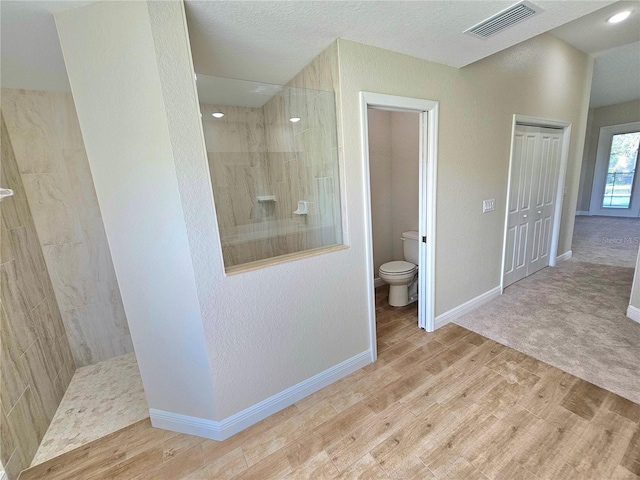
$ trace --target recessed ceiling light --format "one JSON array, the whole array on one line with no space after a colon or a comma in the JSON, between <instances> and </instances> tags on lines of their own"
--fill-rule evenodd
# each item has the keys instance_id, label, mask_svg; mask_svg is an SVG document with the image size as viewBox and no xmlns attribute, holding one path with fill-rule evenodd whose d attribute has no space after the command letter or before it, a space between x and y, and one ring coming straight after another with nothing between
<instances>
[{"instance_id":1,"label":"recessed ceiling light","mask_svg":"<svg viewBox=\"0 0 640 480\"><path fill-rule=\"evenodd\" d=\"M610 23L617 23L621 22L625 20L630 16L631 12L632 11L624 11L614 15L607 20Z\"/></svg>"},{"instance_id":2,"label":"recessed ceiling light","mask_svg":"<svg viewBox=\"0 0 640 480\"><path fill-rule=\"evenodd\" d=\"M221 112L216 112L212 113L212 116L216 118L220 118L224 117L225 114Z\"/></svg>"},{"instance_id":3,"label":"recessed ceiling light","mask_svg":"<svg viewBox=\"0 0 640 480\"><path fill-rule=\"evenodd\" d=\"M298 117L293 117L289 119L290 122L295 123L299 122L302 119Z\"/></svg>"}]
</instances>

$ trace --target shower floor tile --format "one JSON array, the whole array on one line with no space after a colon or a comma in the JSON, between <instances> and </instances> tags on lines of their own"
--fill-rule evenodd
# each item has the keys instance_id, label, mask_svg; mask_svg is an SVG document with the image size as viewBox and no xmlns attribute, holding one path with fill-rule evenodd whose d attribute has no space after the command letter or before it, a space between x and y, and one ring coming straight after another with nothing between
<instances>
[{"instance_id":1,"label":"shower floor tile","mask_svg":"<svg viewBox=\"0 0 640 480\"><path fill-rule=\"evenodd\" d=\"M93 441L148 417L149 413L135 354L131 353L101 362L97 364L77 369L34 458L31 465L36 465Z\"/></svg>"}]
</instances>

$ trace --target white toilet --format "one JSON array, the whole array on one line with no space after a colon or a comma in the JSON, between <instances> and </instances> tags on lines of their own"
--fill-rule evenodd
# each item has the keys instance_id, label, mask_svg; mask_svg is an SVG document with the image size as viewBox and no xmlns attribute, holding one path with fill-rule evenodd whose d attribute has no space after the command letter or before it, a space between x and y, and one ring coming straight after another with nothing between
<instances>
[{"instance_id":1,"label":"white toilet","mask_svg":"<svg viewBox=\"0 0 640 480\"><path fill-rule=\"evenodd\" d=\"M417 287L418 257L418 231L406 231L402 235L404 255L405 261L395 261L384 263L379 270L379 277L386 283L390 285L389 296L389 305L399 307L407 305L417 299L417 288L411 288L416 291L411 295L409 294L410 286Z\"/></svg>"}]
</instances>

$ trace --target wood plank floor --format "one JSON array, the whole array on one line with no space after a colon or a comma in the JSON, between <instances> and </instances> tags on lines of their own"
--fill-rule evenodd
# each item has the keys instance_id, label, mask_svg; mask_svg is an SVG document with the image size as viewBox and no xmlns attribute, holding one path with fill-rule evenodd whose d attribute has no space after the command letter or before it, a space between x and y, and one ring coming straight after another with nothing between
<instances>
[{"instance_id":1,"label":"wood plank floor","mask_svg":"<svg viewBox=\"0 0 640 480\"><path fill-rule=\"evenodd\" d=\"M147 419L22 473L20 480L45 479L219 479L236 478L259 479L309 478L480 479L640 479L640 406L555 368L453 324L429 334L416 328L416 305L397 309L386 306L386 290L379 290L377 298L379 360L221 443L153 428Z\"/></svg>"}]
</instances>

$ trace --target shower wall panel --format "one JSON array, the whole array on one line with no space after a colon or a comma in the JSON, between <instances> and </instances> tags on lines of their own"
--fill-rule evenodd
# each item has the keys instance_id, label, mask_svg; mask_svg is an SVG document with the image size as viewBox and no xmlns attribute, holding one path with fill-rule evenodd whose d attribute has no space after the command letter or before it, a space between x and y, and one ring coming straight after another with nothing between
<instances>
[{"instance_id":1,"label":"shower wall panel","mask_svg":"<svg viewBox=\"0 0 640 480\"><path fill-rule=\"evenodd\" d=\"M0 234L0 396L1 402L0 449L2 463L11 480L17 478L19 472L29 466L76 369L51 283L26 195L4 119L1 119L1 185L14 191L14 195L3 200L0 206L2 224Z\"/></svg>"},{"instance_id":2,"label":"shower wall panel","mask_svg":"<svg viewBox=\"0 0 640 480\"><path fill-rule=\"evenodd\" d=\"M338 84L337 48L335 42L309 64L286 85L293 88L281 91L263 106L266 125L266 139L270 166L275 183L278 199L276 219L287 219L299 225L298 232L284 233L289 253L342 243L338 160L340 152L337 134L338 130L337 106ZM302 216L293 214L300 200L308 202L309 214ZM300 122L292 123L289 119L293 117L302 118ZM279 226L289 229L289 225L280 221Z\"/></svg>"},{"instance_id":3,"label":"shower wall panel","mask_svg":"<svg viewBox=\"0 0 640 480\"><path fill-rule=\"evenodd\" d=\"M76 365L80 367L132 352L133 348L90 171L73 101L71 94L23 90L2 89L2 109L29 204Z\"/></svg>"},{"instance_id":4,"label":"shower wall panel","mask_svg":"<svg viewBox=\"0 0 640 480\"><path fill-rule=\"evenodd\" d=\"M260 108L200 104L224 259L227 267L341 243L340 194L337 159L339 154L337 135L335 97L338 93L337 78L337 53L335 43L300 72L287 86L279 91ZM294 213L300 200L307 202L309 213L300 216ZM275 201L259 201L258 196L275 196ZM218 111L225 113L223 118L215 118L211 114ZM301 117L300 123L290 122L290 117Z\"/></svg>"}]
</instances>

